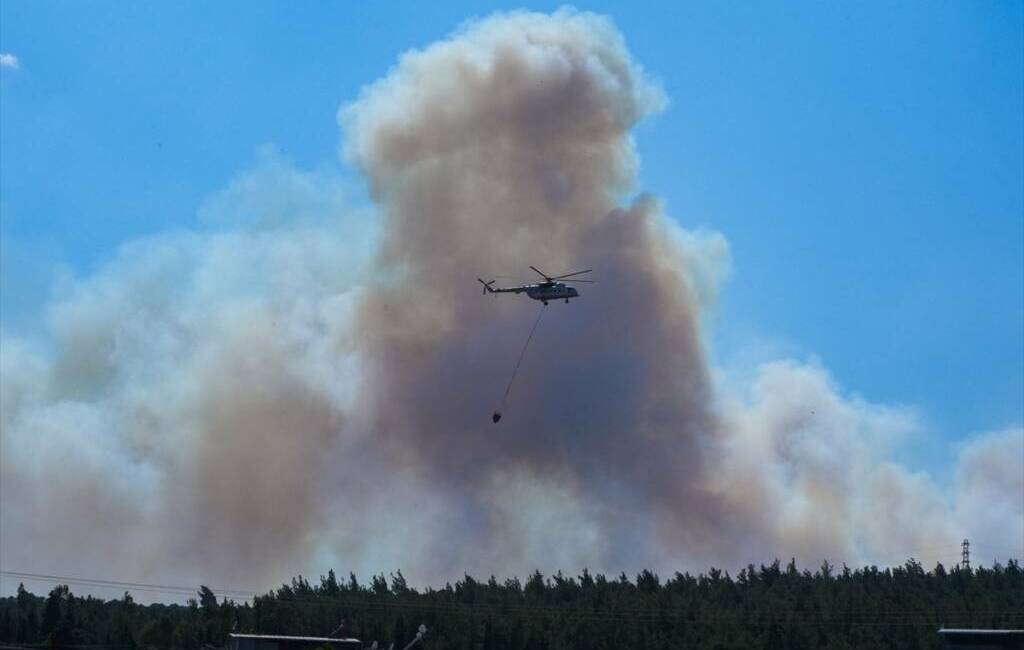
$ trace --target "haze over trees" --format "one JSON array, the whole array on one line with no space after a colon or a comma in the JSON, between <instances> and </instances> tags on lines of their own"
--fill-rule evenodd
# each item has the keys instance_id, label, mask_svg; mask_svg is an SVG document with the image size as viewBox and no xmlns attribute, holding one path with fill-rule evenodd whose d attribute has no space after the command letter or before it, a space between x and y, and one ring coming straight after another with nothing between
<instances>
[{"instance_id":1,"label":"haze over trees","mask_svg":"<svg viewBox=\"0 0 1024 650\"><path fill-rule=\"evenodd\" d=\"M798 568L794 562L745 567L735 576L715 568L696 576L680 572L666 579L646 570L633 577L584 573L575 577L534 573L524 581L517 579L480 581L469 576L438 589L417 590L409 587L402 573L373 576L368 584L361 584L353 574L340 581L332 569L315 584L301 576L274 591L241 603L220 599L205 585L185 604L137 604L128 592L115 601L74 595L66 585L55 586L46 597L34 595L21 586L15 596L0 599L0 641L23 646L162 649L221 646L230 631L327 636L344 618L348 635L402 646L413 638L421 622L429 628L424 647L433 649L652 648L938 648L937 627L1024 628L1024 572L1017 561L969 570L936 566L930 571L913 559L898 567L853 569L824 564L814 571Z\"/></svg>"}]
</instances>

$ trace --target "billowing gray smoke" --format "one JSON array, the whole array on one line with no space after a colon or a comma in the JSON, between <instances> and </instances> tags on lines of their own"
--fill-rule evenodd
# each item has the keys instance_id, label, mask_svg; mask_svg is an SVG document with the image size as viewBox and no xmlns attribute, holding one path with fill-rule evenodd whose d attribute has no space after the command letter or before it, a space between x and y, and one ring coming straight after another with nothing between
<instances>
[{"instance_id":1,"label":"billowing gray smoke","mask_svg":"<svg viewBox=\"0 0 1024 650\"><path fill-rule=\"evenodd\" d=\"M616 194L630 187L634 161L628 130L646 113L658 107L661 97L630 61L620 38L608 23L587 17L517 15L480 24L457 39L406 58L394 75L372 87L341 118L352 135L350 151L383 208L379 271L391 277L364 301L360 321L368 366L365 401L375 415L374 428L381 440L463 500L470 526L466 541L513 534L492 518L481 488L503 470L557 482L595 507L615 562L649 557L645 541L658 529L672 530L678 543L691 547L719 539L724 515L720 499L705 490L707 445L717 438L707 367L700 347L696 293L686 284L687 263L651 199L639 199L629 210L615 208ZM512 300L484 300L467 282L495 271L526 270L531 263L560 272L597 266L601 283L570 308L553 305L515 392L510 417L496 430L488 420L538 305ZM455 548L456 565L465 551Z\"/></svg>"},{"instance_id":2,"label":"billowing gray smoke","mask_svg":"<svg viewBox=\"0 0 1024 650\"><path fill-rule=\"evenodd\" d=\"M348 160L364 173L378 211L370 216L347 206L344 184L329 174L301 172L270 151L203 208L204 229L131 243L97 274L59 286L48 312L48 341L3 336L0 564L19 570L264 587L299 572L402 570L416 582L438 581L468 572L521 575L530 570L676 570L793 556L804 563L955 559L956 540L966 535L1017 556L1024 530L1023 432L1019 427L976 437L961 450L955 476L944 486L886 460L900 436L922 434L913 410L875 405L841 394L817 364L780 361L755 368L750 382L725 381L706 361L701 321L729 264L723 236L682 230L648 195L632 199L636 163L629 129L665 104L662 93L634 63L610 21L566 10L553 15L505 14L467 25L446 41L403 56L396 68L339 113ZM518 297L481 298L476 276L526 273L531 263L551 273L594 267L595 280L572 305L550 304L497 427L489 421L540 304Z\"/></svg>"}]
</instances>

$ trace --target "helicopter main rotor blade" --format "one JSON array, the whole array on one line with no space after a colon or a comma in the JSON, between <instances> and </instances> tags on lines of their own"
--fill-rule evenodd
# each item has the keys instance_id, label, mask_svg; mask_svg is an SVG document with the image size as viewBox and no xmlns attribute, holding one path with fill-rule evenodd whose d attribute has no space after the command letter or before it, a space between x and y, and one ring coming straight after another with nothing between
<instances>
[{"instance_id":1,"label":"helicopter main rotor blade","mask_svg":"<svg viewBox=\"0 0 1024 650\"><path fill-rule=\"evenodd\" d=\"M592 271L592 269L588 269L582 271L574 272L554 277L553 280L559 280L570 277L583 274L588 273Z\"/></svg>"},{"instance_id":2,"label":"helicopter main rotor blade","mask_svg":"<svg viewBox=\"0 0 1024 650\"><path fill-rule=\"evenodd\" d=\"M554 279L553 278L544 273L534 266L531 265L530 268L543 277L544 277L546 281L551 281Z\"/></svg>"},{"instance_id":3,"label":"helicopter main rotor blade","mask_svg":"<svg viewBox=\"0 0 1024 650\"><path fill-rule=\"evenodd\" d=\"M573 280L569 279L571 280L558 280L559 282L568 283L596 283L596 281L583 279Z\"/></svg>"}]
</instances>

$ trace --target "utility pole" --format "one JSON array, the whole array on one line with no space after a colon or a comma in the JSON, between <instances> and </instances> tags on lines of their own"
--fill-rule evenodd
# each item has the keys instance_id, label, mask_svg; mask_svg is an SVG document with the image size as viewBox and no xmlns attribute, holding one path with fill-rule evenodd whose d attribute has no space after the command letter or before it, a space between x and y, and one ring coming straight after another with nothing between
<instances>
[{"instance_id":1,"label":"utility pole","mask_svg":"<svg viewBox=\"0 0 1024 650\"><path fill-rule=\"evenodd\" d=\"M965 538L962 543L962 562L961 566L963 570L970 571L970 559L969 544L969 540Z\"/></svg>"}]
</instances>

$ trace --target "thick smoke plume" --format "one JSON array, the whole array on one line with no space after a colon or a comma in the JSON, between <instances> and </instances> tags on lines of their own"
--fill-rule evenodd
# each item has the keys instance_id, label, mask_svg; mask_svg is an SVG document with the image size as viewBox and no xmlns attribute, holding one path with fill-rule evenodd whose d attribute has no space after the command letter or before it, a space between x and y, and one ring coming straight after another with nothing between
<instances>
[{"instance_id":1,"label":"thick smoke plume","mask_svg":"<svg viewBox=\"0 0 1024 650\"><path fill-rule=\"evenodd\" d=\"M565 11L550 15L509 13L466 25L446 41L404 55L394 69L339 112L347 159L364 174L377 210L371 215L348 206L344 184L327 172L302 172L269 151L203 208L204 229L129 243L95 275L62 283L48 307L48 337L39 342L7 334L2 341L0 565L16 570L264 588L299 572L403 570L415 582L434 582L472 573L510 575L533 570L690 570L795 556L799 562L900 562L909 556L951 562L961 537L970 536L1002 558L1024 553L1024 432L1019 427L975 437L961 449L952 481L943 485L888 460L898 440L923 434L915 412L844 395L817 364L782 361L761 366L743 390L726 389L706 360L703 318L728 268L728 246L719 234L684 231L648 196L623 200L636 191L632 126L666 104L661 90L635 65L613 24L597 16ZM497 428L489 421L539 304L520 297L481 298L476 276L527 272L531 263L553 274L593 267L595 280L572 305L551 303Z\"/></svg>"}]
</instances>

